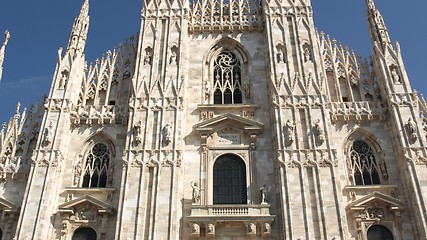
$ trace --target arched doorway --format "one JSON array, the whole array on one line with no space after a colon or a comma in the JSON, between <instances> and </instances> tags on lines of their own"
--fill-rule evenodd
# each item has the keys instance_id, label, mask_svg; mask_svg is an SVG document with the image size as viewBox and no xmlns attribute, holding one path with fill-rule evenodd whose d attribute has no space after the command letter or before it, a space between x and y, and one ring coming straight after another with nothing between
<instances>
[{"instance_id":1,"label":"arched doorway","mask_svg":"<svg viewBox=\"0 0 427 240\"><path fill-rule=\"evenodd\" d=\"M97 240L97 235L95 231L91 228L80 228L76 230L73 235L72 240Z\"/></svg>"},{"instance_id":2,"label":"arched doorway","mask_svg":"<svg viewBox=\"0 0 427 240\"><path fill-rule=\"evenodd\" d=\"M368 231L368 240L393 240L393 237L391 232L386 228L382 226L378 225L373 225L375 226L370 227Z\"/></svg>"},{"instance_id":3,"label":"arched doorway","mask_svg":"<svg viewBox=\"0 0 427 240\"><path fill-rule=\"evenodd\" d=\"M213 170L213 204L247 204L247 196L246 173L246 166L242 159L235 155L229 154L221 156L217 159L214 165Z\"/></svg>"}]
</instances>

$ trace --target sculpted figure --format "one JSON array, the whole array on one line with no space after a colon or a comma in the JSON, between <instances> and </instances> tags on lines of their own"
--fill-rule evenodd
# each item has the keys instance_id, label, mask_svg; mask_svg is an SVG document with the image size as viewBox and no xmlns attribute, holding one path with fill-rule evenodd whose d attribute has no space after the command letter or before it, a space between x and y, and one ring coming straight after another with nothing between
<instances>
[{"instance_id":1,"label":"sculpted figure","mask_svg":"<svg viewBox=\"0 0 427 240\"><path fill-rule=\"evenodd\" d=\"M82 163L80 162L75 166L74 179L74 184L76 187L79 183L81 174L82 174Z\"/></svg>"},{"instance_id":2,"label":"sculpted figure","mask_svg":"<svg viewBox=\"0 0 427 240\"><path fill-rule=\"evenodd\" d=\"M168 145L171 141L171 136L172 128L171 124L167 123L163 129L163 138L166 145Z\"/></svg>"},{"instance_id":3,"label":"sculpted figure","mask_svg":"<svg viewBox=\"0 0 427 240\"><path fill-rule=\"evenodd\" d=\"M321 125L320 119L318 119L314 126L314 134L316 135L319 145L322 145L324 141L324 133L322 128Z\"/></svg>"},{"instance_id":4,"label":"sculpted figure","mask_svg":"<svg viewBox=\"0 0 427 240\"><path fill-rule=\"evenodd\" d=\"M284 62L283 56L283 52L279 49L277 51L277 55L276 53L277 57L277 62L279 63Z\"/></svg>"},{"instance_id":5,"label":"sculpted figure","mask_svg":"<svg viewBox=\"0 0 427 240\"><path fill-rule=\"evenodd\" d=\"M176 64L177 62L177 54L176 52L172 50L171 53L170 60L170 64Z\"/></svg>"},{"instance_id":6,"label":"sculpted figure","mask_svg":"<svg viewBox=\"0 0 427 240\"><path fill-rule=\"evenodd\" d=\"M68 72L67 70L63 70L61 73L61 77L58 85L58 89L65 89L66 83L67 85L68 76Z\"/></svg>"},{"instance_id":7,"label":"sculpted figure","mask_svg":"<svg viewBox=\"0 0 427 240\"><path fill-rule=\"evenodd\" d=\"M311 61L311 55L309 47L305 47L304 50L304 61L306 62Z\"/></svg>"},{"instance_id":8,"label":"sculpted figure","mask_svg":"<svg viewBox=\"0 0 427 240\"><path fill-rule=\"evenodd\" d=\"M211 84L209 80L206 80L204 86L204 90L206 98L207 99L210 97L211 93Z\"/></svg>"},{"instance_id":9,"label":"sculpted figure","mask_svg":"<svg viewBox=\"0 0 427 240\"><path fill-rule=\"evenodd\" d=\"M46 146L51 144L53 139L54 123L52 120L49 123L49 125L46 129L45 127L44 134L44 138L43 142Z\"/></svg>"},{"instance_id":10,"label":"sculpted figure","mask_svg":"<svg viewBox=\"0 0 427 240\"><path fill-rule=\"evenodd\" d=\"M416 123L411 119L413 118L409 118L407 124L406 123L407 131L408 135L411 140L415 142L417 139L417 128Z\"/></svg>"},{"instance_id":11,"label":"sculpted figure","mask_svg":"<svg viewBox=\"0 0 427 240\"><path fill-rule=\"evenodd\" d=\"M248 99L250 99L252 95L251 96L251 91L249 83L245 83L244 85L243 83L243 91L244 89L245 97Z\"/></svg>"},{"instance_id":12,"label":"sculpted figure","mask_svg":"<svg viewBox=\"0 0 427 240\"><path fill-rule=\"evenodd\" d=\"M396 69L393 68L392 71L392 75L393 81L395 84L399 84L401 83L399 75L396 70Z\"/></svg>"},{"instance_id":13,"label":"sculpted figure","mask_svg":"<svg viewBox=\"0 0 427 240\"><path fill-rule=\"evenodd\" d=\"M289 119L288 119L285 125L286 137L287 142L289 145L293 143L294 139L294 133L295 125L292 123L291 123Z\"/></svg>"},{"instance_id":14,"label":"sculpted figure","mask_svg":"<svg viewBox=\"0 0 427 240\"><path fill-rule=\"evenodd\" d=\"M147 48L145 53L144 60L144 65L149 65L151 64L151 60L152 58L151 53L149 49L150 48Z\"/></svg>"},{"instance_id":15,"label":"sculpted figure","mask_svg":"<svg viewBox=\"0 0 427 240\"><path fill-rule=\"evenodd\" d=\"M197 182L193 182L193 180L190 184L192 188L192 200L194 204L200 203L200 189Z\"/></svg>"},{"instance_id":16,"label":"sculpted figure","mask_svg":"<svg viewBox=\"0 0 427 240\"><path fill-rule=\"evenodd\" d=\"M267 202L267 196L269 189L266 185L262 185L264 186L260 188L261 204L266 204Z\"/></svg>"},{"instance_id":17,"label":"sculpted figure","mask_svg":"<svg viewBox=\"0 0 427 240\"><path fill-rule=\"evenodd\" d=\"M138 146L140 144L142 140L140 136L141 136L142 130L142 124L143 123L140 122L136 123L133 127L134 140L133 141L134 146Z\"/></svg>"}]
</instances>

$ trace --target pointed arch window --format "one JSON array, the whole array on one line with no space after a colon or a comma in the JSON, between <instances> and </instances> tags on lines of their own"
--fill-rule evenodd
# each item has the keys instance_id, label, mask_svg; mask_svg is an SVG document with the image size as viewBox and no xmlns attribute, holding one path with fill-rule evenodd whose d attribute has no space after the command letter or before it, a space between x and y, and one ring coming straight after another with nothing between
<instances>
[{"instance_id":1,"label":"pointed arch window","mask_svg":"<svg viewBox=\"0 0 427 240\"><path fill-rule=\"evenodd\" d=\"M106 187L108 178L108 171L110 160L111 153L106 145L102 143L97 143L91 147L86 157L86 162L84 167L82 187L101 188Z\"/></svg>"},{"instance_id":2,"label":"pointed arch window","mask_svg":"<svg viewBox=\"0 0 427 240\"><path fill-rule=\"evenodd\" d=\"M247 204L247 196L246 173L246 166L242 159L234 155L228 154L217 159L214 165L213 172L213 204Z\"/></svg>"},{"instance_id":3,"label":"pointed arch window","mask_svg":"<svg viewBox=\"0 0 427 240\"><path fill-rule=\"evenodd\" d=\"M374 153L370 145L364 141L360 140L355 140L352 145L350 152L350 161L352 173L355 185L373 185L380 184L380 178L379 171Z\"/></svg>"},{"instance_id":4,"label":"pointed arch window","mask_svg":"<svg viewBox=\"0 0 427 240\"><path fill-rule=\"evenodd\" d=\"M242 71L241 64L239 60L233 52L227 51L222 51L214 61L213 75L214 97L214 104L241 104L243 101L241 77L242 79Z\"/></svg>"}]
</instances>

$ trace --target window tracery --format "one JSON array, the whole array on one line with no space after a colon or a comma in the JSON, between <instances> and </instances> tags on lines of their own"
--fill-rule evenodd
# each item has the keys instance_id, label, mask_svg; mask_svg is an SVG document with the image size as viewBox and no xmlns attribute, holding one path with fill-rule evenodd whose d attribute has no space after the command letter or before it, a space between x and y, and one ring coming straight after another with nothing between
<instances>
[{"instance_id":1,"label":"window tracery","mask_svg":"<svg viewBox=\"0 0 427 240\"><path fill-rule=\"evenodd\" d=\"M82 187L98 188L102 188L106 187L108 179L112 177L109 170L110 160L111 156L110 152L105 144L101 143L97 143L91 147L86 157L86 162L84 167L82 183Z\"/></svg>"},{"instance_id":2,"label":"window tracery","mask_svg":"<svg viewBox=\"0 0 427 240\"><path fill-rule=\"evenodd\" d=\"M350 152L350 158L351 174L353 178L355 185L373 185L380 184L380 179L379 170L376 162L375 155L372 148L365 141L359 140L355 140L352 145Z\"/></svg>"},{"instance_id":3,"label":"window tracery","mask_svg":"<svg viewBox=\"0 0 427 240\"><path fill-rule=\"evenodd\" d=\"M242 71L241 64L239 60L233 52L227 51L222 51L214 61L213 77L214 93L214 104L239 104L243 103L242 88Z\"/></svg>"}]
</instances>

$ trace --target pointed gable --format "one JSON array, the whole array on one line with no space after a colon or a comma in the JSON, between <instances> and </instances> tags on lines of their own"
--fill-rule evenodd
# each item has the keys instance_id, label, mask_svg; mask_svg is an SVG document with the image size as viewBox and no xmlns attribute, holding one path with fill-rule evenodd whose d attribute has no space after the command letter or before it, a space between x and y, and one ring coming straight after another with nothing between
<instances>
[{"instance_id":1,"label":"pointed gable","mask_svg":"<svg viewBox=\"0 0 427 240\"><path fill-rule=\"evenodd\" d=\"M390 209L395 210L404 210L404 206L402 202L398 199L388 195L378 192L375 191L368 195L352 202L347 207L348 210L362 210L366 208L368 206L374 203L381 203L385 205L390 207Z\"/></svg>"},{"instance_id":2,"label":"pointed gable","mask_svg":"<svg viewBox=\"0 0 427 240\"><path fill-rule=\"evenodd\" d=\"M213 132L218 130L226 126L233 126L244 131L245 132L253 134L257 134L257 135L263 131L264 127L262 123L249 119L241 117L231 113L227 113L222 115L206 120L194 125L194 129L198 132L202 133L203 132Z\"/></svg>"},{"instance_id":3,"label":"pointed gable","mask_svg":"<svg viewBox=\"0 0 427 240\"><path fill-rule=\"evenodd\" d=\"M8 212L18 212L19 208L12 202L3 198L0 198L0 209L3 209L3 211Z\"/></svg>"},{"instance_id":4,"label":"pointed gable","mask_svg":"<svg viewBox=\"0 0 427 240\"><path fill-rule=\"evenodd\" d=\"M98 213L103 213L112 214L116 211L115 210L111 205L105 202L88 195L83 196L75 199L65 203L61 204L58 208L60 213L67 213L74 214L74 209L79 207L79 205L90 204L96 208Z\"/></svg>"}]
</instances>

